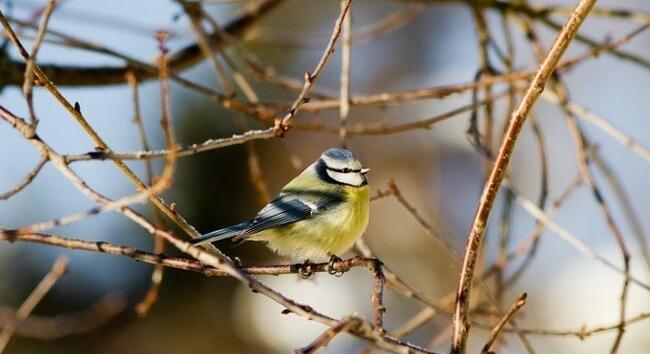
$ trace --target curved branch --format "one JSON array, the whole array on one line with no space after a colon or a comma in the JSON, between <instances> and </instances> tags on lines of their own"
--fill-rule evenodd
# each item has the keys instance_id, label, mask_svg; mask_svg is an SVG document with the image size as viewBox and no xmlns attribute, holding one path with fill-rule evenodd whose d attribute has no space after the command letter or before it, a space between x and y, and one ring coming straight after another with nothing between
<instances>
[{"instance_id":1,"label":"curved branch","mask_svg":"<svg viewBox=\"0 0 650 354\"><path fill-rule=\"evenodd\" d=\"M597 0L581 0L573 11L530 84L519 105L512 114L501 145L488 180L485 185L469 233L464 260L457 290L456 303L453 321L453 332L451 354L464 354L470 325L469 314L469 305L474 272L478 257L478 250L483 240L487 223L496 197L504 178L520 132L532 107L542 92L551 75L555 71L561 57L566 50L591 9L595 4Z\"/></svg>"}]
</instances>

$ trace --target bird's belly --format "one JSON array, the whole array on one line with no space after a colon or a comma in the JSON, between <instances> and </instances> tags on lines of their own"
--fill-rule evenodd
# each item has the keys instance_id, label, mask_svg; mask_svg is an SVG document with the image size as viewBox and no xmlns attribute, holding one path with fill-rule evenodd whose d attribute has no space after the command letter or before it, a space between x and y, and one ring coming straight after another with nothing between
<instances>
[{"instance_id":1,"label":"bird's belly","mask_svg":"<svg viewBox=\"0 0 650 354\"><path fill-rule=\"evenodd\" d=\"M280 228L269 230L259 234L255 239L267 241L267 245L278 254L298 260L316 260L328 258L329 254L340 255L351 248L357 239L364 231L368 222L368 206L362 204L336 208L309 220L300 221Z\"/></svg>"}]
</instances>

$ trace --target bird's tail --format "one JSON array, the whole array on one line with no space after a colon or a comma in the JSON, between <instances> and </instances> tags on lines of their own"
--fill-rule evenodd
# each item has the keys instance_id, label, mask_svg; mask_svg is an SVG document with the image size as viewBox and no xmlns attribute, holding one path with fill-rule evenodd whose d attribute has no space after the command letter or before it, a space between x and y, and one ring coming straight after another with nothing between
<instances>
[{"instance_id":1,"label":"bird's tail","mask_svg":"<svg viewBox=\"0 0 650 354\"><path fill-rule=\"evenodd\" d=\"M208 233L200 236L190 241L190 243L194 245L198 245L206 243L210 243L237 236L243 233L250 226L250 222L246 221L236 225L231 226Z\"/></svg>"}]
</instances>

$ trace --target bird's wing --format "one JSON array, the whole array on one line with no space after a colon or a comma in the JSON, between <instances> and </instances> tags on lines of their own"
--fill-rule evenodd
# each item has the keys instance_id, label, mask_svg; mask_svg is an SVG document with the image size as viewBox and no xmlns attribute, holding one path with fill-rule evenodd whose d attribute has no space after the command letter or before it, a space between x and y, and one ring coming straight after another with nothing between
<instances>
[{"instance_id":1,"label":"bird's wing","mask_svg":"<svg viewBox=\"0 0 650 354\"><path fill-rule=\"evenodd\" d=\"M289 195L282 195L276 198L263 208L254 219L250 221L248 227L235 237L235 241L244 239L249 236L271 228L287 225L303 220L308 219L321 213L340 203L343 199L334 197L324 197L319 195L318 198L311 198L310 194L295 195L291 194Z\"/></svg>"},{"instance_id":2,"label":"bird's wing","mask_svg":"<svg viewBox=\"0 0 650 354\"><path fill-rule=\"evenodd\" d=\"M256 217L249 221L214 231L196 238L191 242L194 244L201 244L209 242L213 242L233 237L235 241L242 241L255 234L268 229L285 225L308 219L333 207L340 204L345 199L340 195L321 191L289 190L285 191L273 200L258 213Z\"/></svg>"}]
</instances>

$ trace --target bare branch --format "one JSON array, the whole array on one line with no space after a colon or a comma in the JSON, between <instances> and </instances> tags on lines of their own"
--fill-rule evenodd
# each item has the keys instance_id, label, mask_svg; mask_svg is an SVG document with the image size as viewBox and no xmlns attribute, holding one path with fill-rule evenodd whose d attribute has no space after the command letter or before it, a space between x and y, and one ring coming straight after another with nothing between
<instances>
[{"instance_id":1,"label":"bare branch","mask_svg":"<svg viewBox=\"0 0 650 354\"><path fill-rule=\"evenodd\" d=\"M48 340L56 339L90 332L102 326L118 315L124 312L126 305L126 299L119 295L114 294L110 294L99 299L88 308L78 312L59 314L52 316L41 316L31 315L19 324L13 310L5 309L0 309L0 326L5 327L10 325L15 326L16 330L14 336L18 336Z\"/></svg>"},{"instance_id":2,"label":"bare branch","mask_svg":"<svg viewBox=\"0 0 650 354\"><path fill-rule=\"evenodd\" d=\"M315 353L318 349L322 348L327 347L330 341L336 336L342 332L344 332L351 328L358 326L362 323L361 319L357 317L348 317L339 321L336 325L329 328L318 337L314 341L304 348L298 349L294 351L297 354L311 354Z\"/></svg>"},{"instance_id":3,"label":"bare branch","mask_svg":"<svg viewBox=\"0 0 650 354\"><path fill-rule=\"evenodd\" d=\"M228 138L212 139L205 141L201 143L177 148L176 153L178 157L182 157L194 155L198 153L212 150L234 145L238 145L252 140L263 139L267 139L275 137L275 132L273 128L262 130L251 130L241 134L236 134ZM169 150L163 149L159 150L132 152L94 151L79 155L67 155L65 158L67 162L73 162L93 160L142 160L159 158L163 158L169 154Z\"/></svg>"},{"instance_id":4,"label":"bare branch","mask_svg":"<svg viewBox=\"0 0 650 354\"><path fill-rule=\"evenodd\" d=\"M71 67L55 65L43 65L42 69L51 80L62 86L78 86L118 84L125 83L127 73L133 70L131 66L113 67L81 67L75 66ZM226 25L224 30L233 36L241 37L250 31L257 23L261 19L285 1L281 0L264 0L255 3L243 11ZM172 71L181 71L192 67L202 61L203 57L197 43L193 43L171 55L169 59L169 66ZM23 80L21 75L25 70L25 64L12 61L0 68L0 85L21 85ZM140 80L152 79L157 77L157 72L137 68L136 75ZM215 48L221 48L221 37L216 33L209 36Z\"/></svg>"},{"instance_id":5,"label":"bare branch","mask_svg":"<svg viewBox=\"0 0 650 354\"><path fill-rule=\"evenodd\" d=\"M504 327L517 312L525 305L527 297L527 293L522 293L518 298L512 305L508 311L499 322L492 331L489 338L487 342L483 347L481 351L482 354L487 354L492 346L495 342L499 334Z\"/></svg>"},{"instance_id":6,"label":"bare branch","mask_svg":"<svg viewBox=\"0 0 650 354\"><path fill-rule=\"evenodd\" d=\"M20 183L10 190L1 194L0 195L0 200L6 200L12 197L21 191L30 184L39 173L48 160L47 157L42 157L36 167L26 175Z\"/></svg>"},{"instance_id":7,"label":"bare branch","mask_svg":"<svg viewBox=\"0 0 650 354\"><path fill-rule=\"evenodd\" d=\"M45 276L19 308L16 313L16 322L4 327L0 335L0 353L2 353L6 348L18 325L27 318L38 304L56 283L66 270L68 263L67 259L64 257L59 257L53 265L49 273Z\"/></svg>"},{"instance_id":8,"label":"bare branch","mask_svg":"<svg viewBox=\"0 0 650 354\"><path fill-rule=\"evenodd\" d=\"M30 117L32 126L36 126L38 122L34 109L33 102L33 88L34 80L33 67L35 64L37 55L45 35L50 17L56 6L56 0L48 0L41 17L36 37L33 45L30 59L27 61L24 73L23 94L27 102Z\"/></svg>"},{"instance_id":9,"label":"bare branch","mask_svg":"<svg viewBox=\"0 0 650 354\"><path fill-rule=\"evenodd\" d=\"M344 19L348 13L352 2L352 0L346 0L336 21L328 43L323 54L320 59L313 72L305 74L305 81L301 91L291 106L289 110L282 119L277 121L276 124L284 133L288 130L301 105L307 101L309 93L314 82L317 79L332 53L334 52L336 42L341 33L342 25Z\"/></svg>"},{"instance_id":10,"label":"bare branch","mask_svg":"<svg viewBox=\"0 0 650 354\"><path fill-rule=\"evenodd\" d=\"M508 167L518 136L528 113L541 93L546 83L555 69L560 58L567 48L578 29L597 0L581 0L568 20L534 77L520 104L513 113L490 175L484 188L476 214L470 231L457 292L456 306L454 316L454 327L451 354L464 354L469 327L469 304L471 293L471 288L479 247L481 243L493 204Z\"/></svg>"},{"instance_id":11,"label":"bare branch","mask_svg":"<svg viewBox=\"0 0 650 354\"><path fill-rule=\"evenodd\" d=\"M348 117L350 109L350 83L351 57L352 35L352 15L350 12L344 19L342 26L342 56L340 83L340 109L339 113L340 119L339 136L340 146L346 147L347 131ZM345 0L341 0L341 9L343 10L347 5Z\"/></svg>"}]
</instances>

